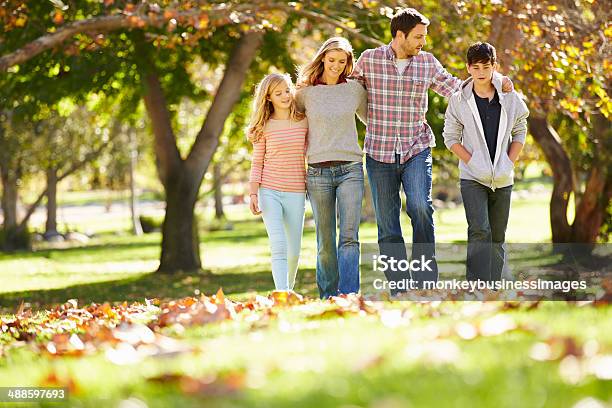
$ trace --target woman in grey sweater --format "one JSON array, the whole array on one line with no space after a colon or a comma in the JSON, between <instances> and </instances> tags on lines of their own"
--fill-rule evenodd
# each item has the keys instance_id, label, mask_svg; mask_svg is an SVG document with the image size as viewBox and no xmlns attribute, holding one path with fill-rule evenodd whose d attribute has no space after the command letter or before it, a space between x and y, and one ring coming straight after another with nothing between
<instances>
[{"instance_id":1,"label":"woman in grey sweater","mask_svg":"<svg viewBox=\"0 0 612 408\"><path fill-rule=\"evenodd\" d=\"M305 111L309 123L307 157L308 164L307 177L307 192L313 211L316 226L317 246L316 274L320 297L326 298L340 294L355 293L359 291L360 280L359 273L360 252L358 235L364 186L364 176L362 164L363 154L358 142L355 115L359 114L360 119L365 122L367 110L367 91L357 82L346 78L352 73L354 61L352 46L345 38L335 37L329 39L320 47L312 61L300 69L298 83L300 88L296 96L298 106ZM339 220L339 239L336 244L336 207Z\"/></svg>"}]
</instances>

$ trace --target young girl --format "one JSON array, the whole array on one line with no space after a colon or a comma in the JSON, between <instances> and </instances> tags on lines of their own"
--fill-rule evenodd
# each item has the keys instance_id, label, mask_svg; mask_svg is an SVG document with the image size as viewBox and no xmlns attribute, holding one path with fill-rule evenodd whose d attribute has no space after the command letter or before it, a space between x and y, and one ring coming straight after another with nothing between
<instances>
[{"instance_id":1,"label":"young girl","mask_svg":"<svg viewBox=\"0 0 612 408\"><path fill-rule=\"evenodd\" d=\"M295 103L293 86L289 75L271 74L263 79L256 89L253 112L247 131L247 137L254 145L250 178L250 210L255 215L262 214L270 243L272 272L276 290L288 291L293 289L298 265L304 219L305 199L305 147L308 124L304 114L298 111Z\"/></svg>"}]
</instances>

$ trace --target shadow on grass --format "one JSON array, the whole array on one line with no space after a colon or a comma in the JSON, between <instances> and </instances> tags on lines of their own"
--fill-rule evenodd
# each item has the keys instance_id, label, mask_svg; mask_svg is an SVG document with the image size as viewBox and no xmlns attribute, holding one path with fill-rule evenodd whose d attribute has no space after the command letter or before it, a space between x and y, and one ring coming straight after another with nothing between
<instances>
[{"instance_id":1,"label":"shadow on grass","mask_svg":"<svg viewBox=\"0 0 612 408\"><path fill-rule=\"evenodd\" d=\"M58 246L52 246L46 243L33 251L17 251L8 253L0 252L0 260L43 258L49 258L54 257L58 254L69 256L75 255L99 253L101 251L107 251L112 252L124 250L134 250L155 248L160 250L161 238L160 233L146 234L140 237L124 236L103 233L96 237L103 242L89 244L72 244L66 243L66 247ZM242 243L268 238L263 223L258 220L240 220L231 222L235 227L230 230L208 231L199 231L200 244L213 243L219 241L231 243ZM109 239L116 240L126 240L126 242L104 242Z\"/></svg>"},{"instance_id":2,"label":"shadow on grass","mask_svg":"<svg viewBox=\"0 0 612 408\"><path fill-rule=\"evenodd\" d=\"M144 302L145 298L157 298L161 300L175 299L194 295L198 289L200 293L208 295L214 294L221 287L225 294L232 295L232 299L242 298L246 297L248 292L266 293L274 289L271 272L264 266L258 265L253 267L246 273L225 272L221 274L212 273L208 271L184 272L179 272L172 274L166 274L151 272L124 279L77 285L59 289L12 292L0 294L0 314L7 314L14 313L22 301L36 310L46 309L65 302L69 299L78 299L80 306L91 303L134 301ZM299 270L296 286L296 290L308 296L317 296L317 290L315 273L314 269Z\"/></svg>"},{"instance_id":3,"label":"shadow on grass","mask_svg":"<svg viewBox=\"0 0 612 408\"><path fill-rule=\"evenodd\" d=\"M100 252L116 252L126 250L135 250L155 248L159 248L159 242L133 242L129 243L101 244L73 246L63 248L48 248L31 251L21 251L17 252L0 254L0 260L23 259L46 258L58 258L66 256L95 255L99 256Z\"/></svg>"}]
</instances>

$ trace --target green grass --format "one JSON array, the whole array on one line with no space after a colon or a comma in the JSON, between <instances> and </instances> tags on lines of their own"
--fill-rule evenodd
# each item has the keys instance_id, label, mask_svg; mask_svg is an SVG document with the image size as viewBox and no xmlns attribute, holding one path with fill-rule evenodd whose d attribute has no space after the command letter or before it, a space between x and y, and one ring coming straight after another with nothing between
<instances>
[{"instance_id":1,"label":"green grass","mask_svg":"<svg viewBox=\"0 0 612 408\"><path fill-rule=\"evenodd\" d=\"M128 204L129 196L129 190L97 190L75 191L65 190L61 189L58 195L58 205L63 206L72 206L101 205L121 203ZM153 191L144 191L139 194L138 199L142 201L145 200L160 200L160 194ZM24 198L26 202L30 202L36 198L33 193L26 194Z\"/></svg>"},{"instance_id":2,"label":"green grass","mask_svg":"<svg viewBox=\"0 0 612 408\"><path fill-rule=\"evenodd\" d=\"M180 330L170 327L161 332L196 348L192 351L167 358L152 357L128 366L118 366L108 361L103 351L87 357L49 358L28 347L1 348L9 342L0 336L0 386L37 386L52 373L64 381L70 377L78 389L67 405L78 407L115 407L130 397L146 402L147 407L281 407L419 407L423 406L458 407L569 407L586 398L595 398L603 404L612 403L610 381L598 377L588 370L589 359L541 362L530 357L531 348L538 342L570 338L582 349L595 347L597 355L611 355L612 309L608 307L579 306L563 302L543 302L537 309L500 310L499 303L453 302L432 303L386 302L381 306L389 311L401 309L404 317L387 319L388 314L313 319L308 316L326 305L319 302L277 311L277 317L269 320L247 313L234 320ZM34 253L0 254L0 313L12 313L22 301L39 310L75 297L80 303L142 301L146 298L174 299L201 293L211 294L221 286L228 297L235 300L247 299L255 293L266 294L272 287L267 239L262 221L237 208L227 214L235 229L201 233L202 271L162 276L153 272L158 265L160 234L151 234L136 238L125 234L104 233L82 247L55 248L41 244ZM514 201L507 237L510 242L542 242L549 239L547 196L545 191ZM202 378L238 374L246 380L235 395L193 395L183 392L176 384L151 382L147 379L166 374L179 374ZM315 257L316 245L313 226L308 223L303 236L302 257L296 290L316 298ZM468 322L476 327L484 320L501 314L512 319L520 329L489 337L479 336L472 340L461 339L455 332L458 322ZM437 211L437 242L464 241L467 228L462 207ZM363 243L376 243L376 224L363 223L359 234ZM524 263L547 263L555 259L538 259L538 254L521 253ZM404 235L410 240L409 220L403 214ZM577 381L571 373L578 370Z\"/></svg>"},{"instance_id":3,"label":"green grass","mask_svg":"<svg viewBox=\"0 0 612 408\"><path fill-rule=\"evenodd\" d=\"M370 406L375 407L434 406L469 407L482 406L569 407L587 397L610 402L610 383L589 374L579 375L576 385L558 361L545 362L535 361L528 355L535 342L571 335L579 345L595 341L601 352L610 351L612 342L608 335L612 318L611 308L576 307L562 303L547 303L532 311L521 310L503 313L519 325L528 325L529 329L508 332L496 336L462 340L452 330L459 321L479 322L498 313L490 304L446 303L439 306L408 304L400 305L410 317L390 324L374 315L318 320L307 319L299 308L280 312L277 318L263 325L254 326L243 320L225 322L212 326L200 326L188 329L178 337L199 350L170 358L150 358L126 367L112 364L101 353L90 357L51 359L22 348L17 349L0 362L0 383L7 386L37 385L51 373L64 380L69 378L76 383L77 392L69 404L82 407L116 406L122 399L135 398L146 402L149 407L192 407L203 406L226 407L301 407ZM237 374L246 378L237 395L186 395L173 384L153 383L147 379L166 374L180 374L199 378Z\"/></svg>"},{"instance_id":4,"label":"green grass","mask_svg":"<svg viewBox=\"0 0 612 408\"><path fill-rule=\"evenodd\" d=\"M240 296L249 291L266 292L272 287L272 280L269 271L269 251L265 228L260 218L251 216L246 209L237 207L227 213L235 228L229 231L201 231L201 250L203 269L200 273L181 276L152 274L158 265L161 235L157 233L136 237L123 233L102 233L82 247L54 248L46 244L39 245L34 253L0 254L0 310L10 311L23 300L35 307L42 307L74 297L93 301L110 300L142 300L144 296L165 298L189 295L196 289L209 293L222 286L226 292ZM545 242L550 236L545 194L532 194L527 199L514 200L507 235L508 242ZM301 261L296 288L302 293L315 296L317 291L314 273L316 256L316 240L312 221L307 221L302 243ZM465 242L467 228L463 207L436 211L437 242ZM360 229L360 241L365 244L377 242L376 224L363 222ZM410 242L411 232L410 221L404 212L401 219L405 238ZM204 213L204 219L210 219L210 213ZM125 223L121 226L126 229L129 224Z\"/></svg>"}]
</instances>

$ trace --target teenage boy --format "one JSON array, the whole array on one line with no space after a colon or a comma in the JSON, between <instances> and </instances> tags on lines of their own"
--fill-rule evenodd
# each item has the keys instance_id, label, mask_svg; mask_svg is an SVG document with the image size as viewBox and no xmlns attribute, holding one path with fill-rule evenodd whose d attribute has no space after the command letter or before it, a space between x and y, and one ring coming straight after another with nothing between
<instances>
[{"instance_id":1,"label":"teenage boy","mask_svg":"<svg viewBox=\"0 0 612 408\"><path fill-rule=\"evenodd\" d=\"M495 47L487 43L478 42L469 47L467 54L467 69L471 77L464 81L460 90L451 97L446 111L443 135L445 144L459 159L460 185L468 226L467 273L467 280L500 281L505 258L504 242L509 215L515 163L525 142L527 130L527 119L529 112L526 105L515 91L504 94L491 79L497 68Z\"/></svg>"},{"instance_id":2,"label":"teenage boy","mask_svg":"<svg viewBox=\"0 0 612 408\"><path fill-rule=\"evenodd\" d=\"M429 87L443 97L449 97L460 88L462 80L450 75L433 55L422 50L426 43L429 20L415 9L407 8L397 12L391 20L390 28L393 40L387 45L364 51L356 63L353 76L366 87L368 94L368 120L364 146L367 170L377 222L380 254L399 261L407 258L400 222L400 189L403 185L406 198L406 211L411 220L413 232L412 259L432 258L431 267L410 276L407 272L387 270L385 274L389 281L405 281L413 278L419 285L423 281L436 281L438 276L434 247L435 243L432 198L432 162L431 147L435 145L434 135L426 120ZM504 91L512 91L512 82L504 77ZM394 294L406 290L390 290ZM496 80L502 81L500 75Z\"/></svg>"}]
</instances>

